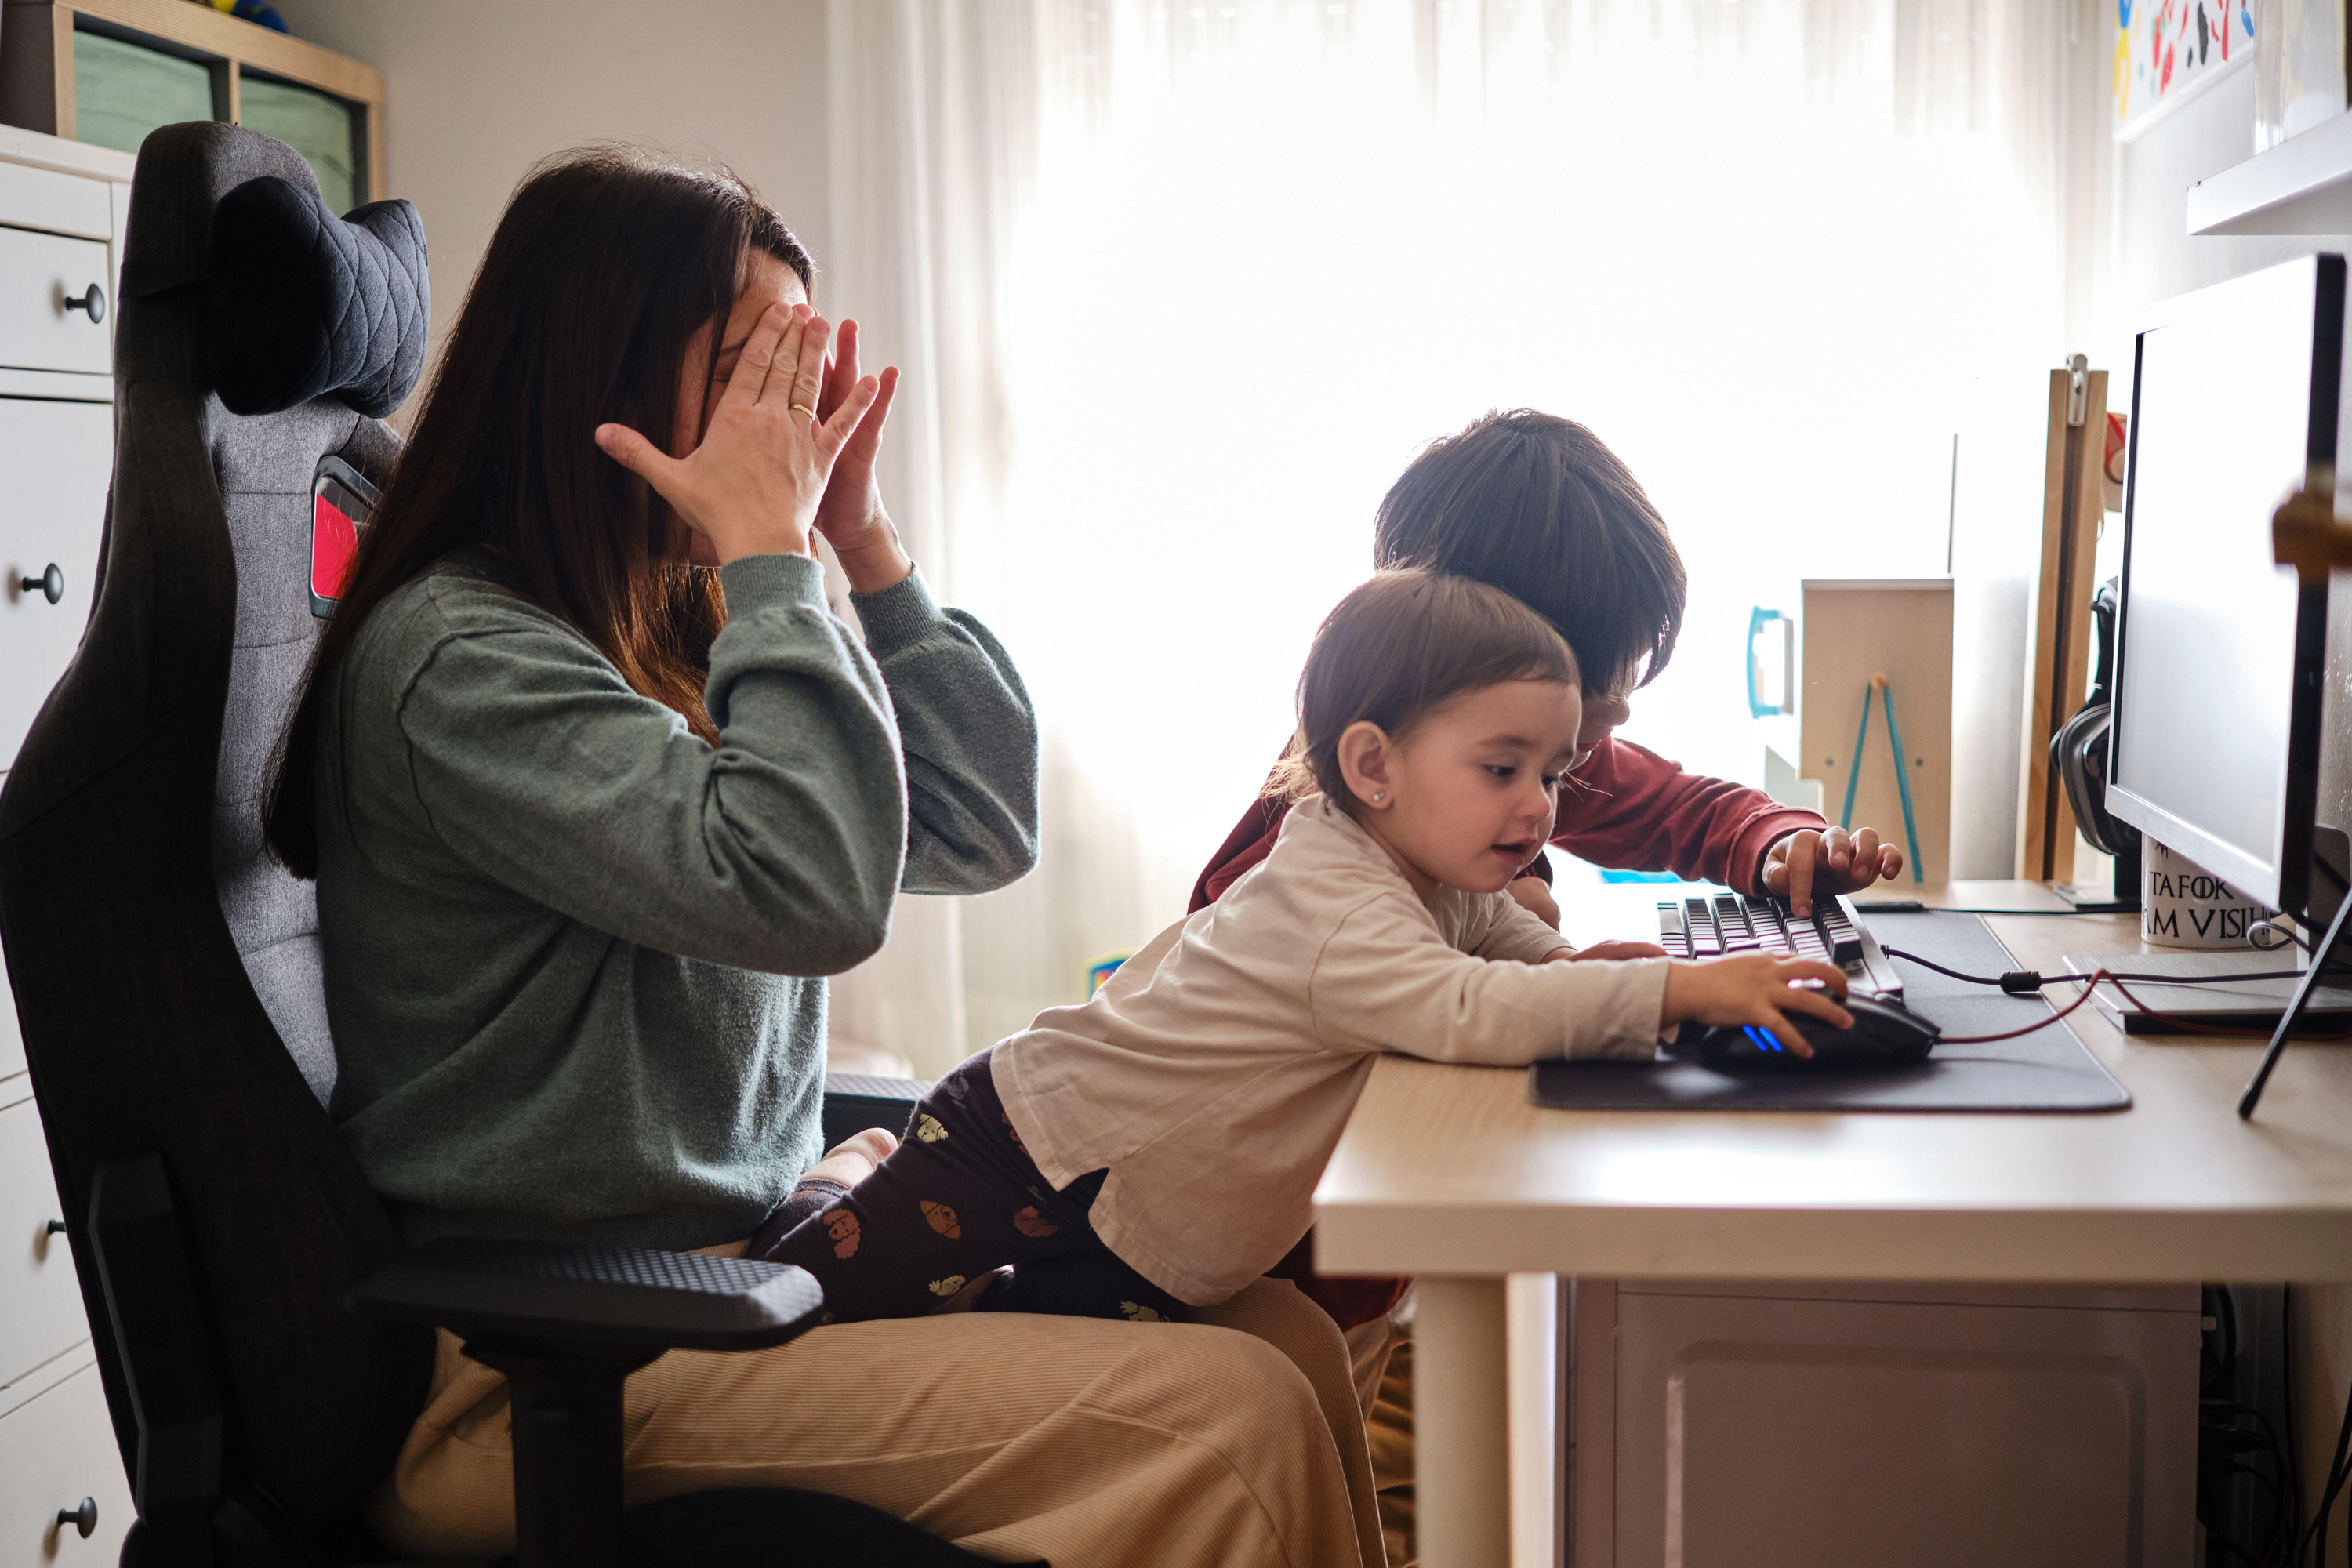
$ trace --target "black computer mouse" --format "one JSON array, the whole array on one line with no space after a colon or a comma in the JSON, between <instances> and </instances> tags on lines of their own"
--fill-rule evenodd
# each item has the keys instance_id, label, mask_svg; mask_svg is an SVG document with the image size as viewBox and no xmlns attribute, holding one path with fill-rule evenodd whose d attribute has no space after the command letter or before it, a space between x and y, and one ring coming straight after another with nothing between
<instances>
[{"instance_id":1,"label":"black computer mouse","mask_svg":"<svg viewBox=\"0 0 2352 1568\"><path fill-rule=\"evenodd\" d=\"M1759 1068L1806 1069L1892 1068L1914 1065L1925 1059L1940 1036L1940 1027L1894 1001L1851 994L1842 1004L1855 1020L1851 1029L1842 1029L1811 1015L1791 1012L1786 1016L1813 1049L1810 1058L1792 1052L1772 1032L1757 1026L1721 1026L1708 1029L1696 1043L1699 1059L1709 1068L1727 1072Z\"/></svg>"}]
</instances>

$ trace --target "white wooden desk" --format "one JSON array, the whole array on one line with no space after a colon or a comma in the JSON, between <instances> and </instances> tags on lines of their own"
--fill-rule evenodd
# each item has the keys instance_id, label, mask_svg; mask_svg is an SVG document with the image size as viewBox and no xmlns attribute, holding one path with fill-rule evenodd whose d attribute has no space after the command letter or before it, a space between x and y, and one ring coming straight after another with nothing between
<instances>
[{"instance_id":1,"label":"white wooden desk","mask_svg":"<svg viewBox=\"0 0 2352 1568\"><path fill-rule=\"evenodd\" d=\"M1530 1103L1523 1070L1444 1067L1400 1057L1380 1061L1317 1193L1317 1266L1328 1273L1418 1276L1415 1368L1418 1531L1427 1568L1500 1568L1511 1554L1504 1277L1525 1273L1599 1278L2149 1283L2219 1279L2352 1279L2352 1052L2325 1041L2290 1047L2251 1124L2233 1110L2261 1043L2200 1037L2126 1037L2089 1005L2067 1021L2134 1098L2129 1110L2097 1116L1564 1112ZM2130 916L1987 917L2023 967L2063 972L2063 954L2141 951ZM1615 885L1568 912L1570 937L1643 934L1660 888ZM1985 909L2064 907L2036 883L1979 882L1866 894Z\"/></svg>"}]
</instances>

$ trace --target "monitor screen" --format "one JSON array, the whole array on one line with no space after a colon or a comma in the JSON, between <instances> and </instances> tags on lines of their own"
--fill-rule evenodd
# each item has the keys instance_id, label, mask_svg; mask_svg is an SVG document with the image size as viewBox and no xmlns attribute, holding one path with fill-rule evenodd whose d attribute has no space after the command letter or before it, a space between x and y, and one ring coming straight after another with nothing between
<instances>
[{"instance_id":1,"label":"monitor screen","mask_svg":"<svg viewBox=\"0 0 2352 1568\"><path fill-rule=\"evenodd\" d=\"M2219 285L2163 305L2138 339L2131 426L2123 605L2110 756L2109 809L2259 902L2299 913L2306 896L2325 606L2306 605L2293 571L2273 562L2271 515L2315 461L2331 476L2336 456L2344 289L2343 258L2314 256Z\"/></svg>"}]
</instances>

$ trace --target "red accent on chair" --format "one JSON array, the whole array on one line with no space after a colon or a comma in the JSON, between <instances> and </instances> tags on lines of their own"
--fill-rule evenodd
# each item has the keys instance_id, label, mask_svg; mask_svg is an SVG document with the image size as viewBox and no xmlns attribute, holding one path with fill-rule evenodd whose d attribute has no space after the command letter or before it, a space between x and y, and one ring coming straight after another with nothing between
<instances>
[{"instance_id":1,"label":"red accent on chair","mask_svg":"<svg viewBox=\"0 0 2352 1568\"><path fill-rule=\"evenodd\" d=\"M323 495L315 497L310 585L315 598L330 601L340 600L357 546L357 528L353 521Z\"/></svg>"}]
</instances>

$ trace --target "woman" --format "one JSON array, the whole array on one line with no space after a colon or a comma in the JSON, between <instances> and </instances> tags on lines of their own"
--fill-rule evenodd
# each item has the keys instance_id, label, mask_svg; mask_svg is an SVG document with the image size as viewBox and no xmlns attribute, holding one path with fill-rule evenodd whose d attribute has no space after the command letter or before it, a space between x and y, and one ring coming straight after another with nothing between
<instances>
[{"instance_id":1,"label":"woman","mask_svg":"<svg viewBox=\"0 0 2352 1568\"><path fill-rule=\"evenodd\" d=\"M850 324L828 366L831 327L807 305L810 258L740 184L602 152L562 158L526 180L499 225L297 710L271 811L271 843L291 868L318 879L328 1001L341 1070L333 1110L346 1140L411 1237L479 1234L737 1252L817 1155L824 981L880 946L898 891L979 892L1025 872L1035 843L1035 729L1005 653L974 619L934 604L878 500L872 468L897 376L860 377ZM627 1380L627 1497L633 1504L711 1486L795 1486L857 1498L988 1555L1084 1562L1379 1562L1362 1439L1337 1331L1287 1286L1268 1285L1213 1327L1136 1327L997 1315L828 1327L766 1353L668 1353ZM509 1551L513 1518L504 1383L444 1336L430 1399L372 1512L388 1543L423 1555ZM827 612L813 535L832 543L850 582L864 643Z\"/></svg>"}]
</instances>

